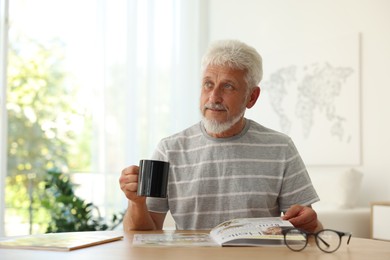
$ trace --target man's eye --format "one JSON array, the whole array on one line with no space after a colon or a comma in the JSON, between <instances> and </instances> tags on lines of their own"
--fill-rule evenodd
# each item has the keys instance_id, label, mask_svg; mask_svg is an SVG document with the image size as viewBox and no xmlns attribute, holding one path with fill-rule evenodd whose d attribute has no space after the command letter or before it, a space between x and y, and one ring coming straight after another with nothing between
<instances>
[{"instance_id":1,"label":"man's eye","mask_svg":"<svg viewBox=\"0 0 390 260\"><path fill-rule=\"evenodd\" d=\"M210 82L206 82L203 84L205 88L210 88L214 85Z\"/></svg>"},{"instance_id":2,"label":"man's eye","mask_svg":"<svg viewBox=\"0 0 390 260\"><path fill-rule=\"evenodd\" d=\"M234 88L233 85L229 84L225 84L224 87L224 88L229 89L233 89Z\"/></svg>"}]
</instances>

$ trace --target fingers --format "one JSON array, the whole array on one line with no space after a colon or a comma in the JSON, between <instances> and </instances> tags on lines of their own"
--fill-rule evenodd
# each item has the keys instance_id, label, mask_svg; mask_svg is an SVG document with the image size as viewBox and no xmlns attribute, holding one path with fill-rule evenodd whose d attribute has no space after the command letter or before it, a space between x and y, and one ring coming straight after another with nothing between
<instances>
[{"instance_id":1,"label":"fingers","mask_svg":"<svg viewBox=\"0 0 390 260\"><path fill-rule=\"evenodd\" d=\"M317 227L318 223L317 215L316 213L311 207L299 205L292 205L287 211L283 217L283 219L288 220L296 227L303 229L310 232L314 232Z\"/></svg>"},{"instance_id":2,"label":"fingers","mask_svg":"<svg viewBox=\"0 0 390 260\"><path fill-rule=\"evenodd\" d=\"M288 220L295 217L300 214L300 213L303 208L303 206L299 205L293 205L287 210L288 211L284 214L283 219Z\"/></svg>"},{"instance_id":3,"label":"fingers","mask_svg":"<svg viewBox=\"0 0 390 260\"><path fill-rule=\"evenodd\" d=\"M138 187L138 177L139 167L134 165L132 165L122 170L121 177L120 175L119 181L120 187L121 189L124 193L127 198L132 201L137 200L137 194L136 194Z\"/></svg>"},{"instance_id":4,"label":"fingers","mask_svg":"<svg viewBox=\"0 0 390 260\"><path fill-rule=\"evenodd\" d=\"M121 187L129 183L137 183L138 181L138 167L136 166L131 166L122 170L121 176L120 176L119 180Z\"/></svg>"}]
</instances>

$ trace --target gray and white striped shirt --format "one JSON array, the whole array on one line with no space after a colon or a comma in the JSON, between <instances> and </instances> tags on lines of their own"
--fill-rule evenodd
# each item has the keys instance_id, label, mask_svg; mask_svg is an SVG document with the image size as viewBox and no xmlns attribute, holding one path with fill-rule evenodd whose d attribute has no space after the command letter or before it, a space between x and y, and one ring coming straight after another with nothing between
<instances>
[{"instance_id":1,"label":"gray and white striped shirt","mask_svg":"<svg viewBox=\"0 0 390 260\"><path fill-rule=\"evenodd\" d=\"M309 205L319 200L311 182L305 166L292 140L286 135L267 128L247 118L245 127L240 134L229 138L213 138L206 133L201 122L179 133L161 140L152 159L170 161L170 167L167 199L147 198L148 209L153 212L166 213L169 209L175 221L177 229L209 229L226 220L243 217L263 217L278 216L294 204Z\"/></svg>"}]
</instances>

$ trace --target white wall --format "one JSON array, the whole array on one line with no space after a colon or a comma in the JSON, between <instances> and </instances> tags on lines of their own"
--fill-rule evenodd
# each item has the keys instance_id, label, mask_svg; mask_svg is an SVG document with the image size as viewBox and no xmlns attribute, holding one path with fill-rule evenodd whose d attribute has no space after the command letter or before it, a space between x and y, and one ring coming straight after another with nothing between
<instances>
[{"instance_id":1,"label":"white wall","mask_svg":"<svg viewBox=\"0 0 390 260\"><path fill-rule=\"evenodd\" d=\"M352 166L364 173L362 190L359 196L359 205L367 205L372 201L390 200L390 154L388 150L390 146L390 40L390 1L386 0L286 0L209 0L209 41L228 38L239 39L255 47L262 54L264 61L264 69L267 70L267 60L272 59L271 55L280 49L286 49L286 46L297 46L304 43L348 34L361 33L361 69L360 73L361 97L361 164ZM333 171L336 167L320 166L321 170L328 168ZM338 168L345 168L352 165L341 165Z\"/></svg>"}]
</instances>

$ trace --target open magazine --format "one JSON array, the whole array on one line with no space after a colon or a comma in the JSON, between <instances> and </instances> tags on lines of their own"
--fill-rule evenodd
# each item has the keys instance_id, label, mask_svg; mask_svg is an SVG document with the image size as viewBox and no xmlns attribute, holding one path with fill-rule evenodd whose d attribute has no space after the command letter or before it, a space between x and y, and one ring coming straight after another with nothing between
<instances>
[{"instance_id":1,"label":"open magazine","mask_svg":"<svg viewBox=\"0 0 390 260\"><path fill-rule=\"evenodd\" d=\"M135 234L133 240L133 245L136 246L269 246L284 245L284 240L282 230L288 228L292 228L293 226L289 221L283 220L279 217L271 217L269 218L239 218L226 221L213 228L209 233L179 233L145 234Z\"/></svg>"}]
</instances>

